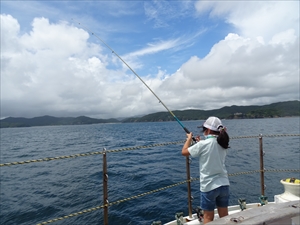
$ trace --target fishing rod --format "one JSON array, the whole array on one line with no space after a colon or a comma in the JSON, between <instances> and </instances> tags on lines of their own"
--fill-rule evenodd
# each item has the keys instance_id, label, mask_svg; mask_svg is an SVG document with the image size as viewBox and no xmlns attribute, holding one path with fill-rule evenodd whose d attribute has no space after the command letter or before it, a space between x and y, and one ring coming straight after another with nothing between
<instances>
[{"instance_id":1,"label":"fishing rod","mask_svg":"<svg viewBox=\"0 0 300 225\"><path fill-rule=\"evenodd\" d=\"M163 102L154 92L144 81L127 63L105 42L98 36L92 31L85 26L83 25L79 22L73 19L71 20L73 20L86 30L88 31L94 36L102 42L107 48L111 50L113 54L114 54L130 69L136 76L150 91L158 100L164 107L173 117L180 125L183 128L185 132L189 134L190 132L183 124L175 115ZM193 139L196 143L196 140L193 136Z\"/></svg>"}]
</instances>

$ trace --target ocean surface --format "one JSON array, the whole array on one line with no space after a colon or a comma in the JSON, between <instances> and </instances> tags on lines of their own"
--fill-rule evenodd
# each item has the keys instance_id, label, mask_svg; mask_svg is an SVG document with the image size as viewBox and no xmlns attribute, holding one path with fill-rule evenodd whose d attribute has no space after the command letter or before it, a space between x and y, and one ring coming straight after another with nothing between
<instances>
[{"instance_id":1,"label":"ocean surface","mask_svg":"<svg viewBox=\"0 0 300 225\"><path fill-rule=\"evenodd\" d=\"M103 205L102 165L102 154L88 156L0 167L1 173L0 194L0 224L36 224L40 223L81 211ZM150 123L102 124L93 125L55 126L0 129L1 135L1 156L0 163L16 162L44 158L102 151L104 147L108 150L121 149L137 146L146 146L161 143L184 141L186 137L185 132L177 122L152 122ZM231 139L226 162L228 173L232 174L249 171L259 170L259 138L234 138L239 137L265 135L288 134L288 136L273 137L263 137L263 146L265 153L264 168L272 170L276 169L280 171L265 173L265 194L270 201L274 201L274 195L283 193L283 187L280 183L280 179L291 177L300 178L299 172L283 172L279 170L295 169L299 170L300 146L299 136L289 136L289 134L300 134L300 117L289 118L224 120L223 124L227 127ZM186 158L181 155L182 143L169 145L107 153L108 175L108 195L109 203L141 194L186 180ZM175 187L109 206L109 225L150 225L154 221L160 220L164 223L173 220L176 212L188 213L187 194L187 183ZM260 191L260 173L255 173L235 176L230 176L230 205L236 205L238 198L246 198L248 203L259 201ZM103 224L103 208L51 224L58 224L82 225L87 224ZM184 125L195 135L202 134L198 127L204 121L183 121ZM200 200L199 191L199 180L192 182L193 207L198 206ZM198 159L191 159L191 176L195 178L199 177L198 166Z\"/></svg>"}]
</instances>

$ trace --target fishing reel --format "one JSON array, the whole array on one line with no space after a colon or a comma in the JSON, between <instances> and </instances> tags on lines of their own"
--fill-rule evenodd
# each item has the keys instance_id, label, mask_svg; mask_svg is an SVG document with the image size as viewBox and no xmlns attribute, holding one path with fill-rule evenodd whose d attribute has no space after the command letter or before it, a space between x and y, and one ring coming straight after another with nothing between
<instances>
[{"instance_id":1,"label":"fishing reel","mask_svg":"<svg viewBox=\"0 0 300 225\"><path fill-rule=\"evenodd\" d=\"M196 212L199 222L202 222L204 217L204 212L199 206L193 210Z\"/></svg>"}]
</instances>

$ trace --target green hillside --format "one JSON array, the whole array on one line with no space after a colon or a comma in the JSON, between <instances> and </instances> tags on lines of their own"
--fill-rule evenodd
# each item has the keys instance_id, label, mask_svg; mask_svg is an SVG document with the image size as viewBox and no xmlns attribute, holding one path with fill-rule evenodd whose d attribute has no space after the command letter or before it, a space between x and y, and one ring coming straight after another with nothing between
<instances>
[{"instance_id":1,"label":"green hillside","mask_svg":"<svg viewBox=\"0 0 300 225\"><path fill-rule=\"evenodd\" d=\"M64 125L76 125L87 124L108 123L120 123L120 121L116 119L96 119L83 116L77 117L76 118L70 117L59 117L45 116L41 116L43 117L38 117L27 119L29 118L24 118L20 117L20 118L9 117L2 120L0 120L0 126L1 128L14 127L24 127L39 126L43 126Z\"/></svg>"},{"instance_id":2,"label":"green hillside","mask_svg":"<svg viewBox=\"0 0 300 225\"><path fill-rule=\"evenodd\" d=\"M300 106L299 101L289 101L287 102L280 102L262 106L227 106L219 109L211 110L185 110L179 111L177 110L173 111L177 118L182 121L187 120L203 120L210 116L216 116L223 119L238 119L261 118L272 118L279 117L296 116L300 116ZM167 121L174 121L173 116L168 112L158 112L156 113L149 114L142 117L130 118L123 120L123 122L144 122Z\"/></svg>"},{"instance_id":3,"label":"green hillside","mask_svg":"<svg viewBox=\"0 0 300 225\"><path fill-rule=\"evenodd\" d=\"M261 118L289 117L292 116L300 116L300 101L288 101L286 102L280 102L262 106L227 106L219 109L209 110L175 110L173 112L180 121L193 120L203 120L210 116L216 116L222 119L238 119ZM31 118L31 119L19 117L19 118L10 117L0 120L0 128L17 127L45 126L58 125L70 125L93 124L101 123L140 122L174 121L173 116L167 111L165 112L159 112L146 115L142 117L138 117L128 118L121 121L114 119L97 119L81 116L75 118L71 117L58 117L46 116Z\"/></svg>"}]
</instances>

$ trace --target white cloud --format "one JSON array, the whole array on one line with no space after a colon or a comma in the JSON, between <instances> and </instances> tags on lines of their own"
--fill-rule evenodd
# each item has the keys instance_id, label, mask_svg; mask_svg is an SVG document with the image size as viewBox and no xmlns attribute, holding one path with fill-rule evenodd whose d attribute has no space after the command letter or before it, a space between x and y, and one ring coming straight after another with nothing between
<instances>
[{"instance_id":1,"label":"white cloud","mask_svg":"<svg viewBox=\"0 0 300 225\"><path fill-rule=\"evenodd\" d=\"M191 106L195 108L218 108L229 105L240 105L241 101L250 104L265 104L271 100L274 102L284 100L288 95L290 99L298 99L299 93L299 57L298 53L299 45L299 37L290 38L291 42L264 44L256 39L244 38L235 34L229 34L225 39L216 44L212 47L211 51L205 58L201 59L195 56L190 58L176 73L163 82L161 90L172 90L179 96L185 96L184 104L177 102L173 105L179 103L182 107Z\"/></svg>"},{"instance_id":2,"label":"white cloud","mask_svg":"<svg viewBox=\"0 0 300 225\"><path fill-rule=\"evenodd\" d=\"M274 102L299 99L299 27L299 14L295 13L295 1L284 4L280 2L246 2L242 5L237 1L232 2L216 1L200 1L194 4L200 14L210 13L212 20L225 18L236 29L230 30L227 35L212 46L208 54L203 57L189 54L190 58L179 67L178 71L174 73L167 72L165 68L158 66L172 63L171 58L179 55L203 34L204 27L199 28L194 36L179 32L174 35L160 37L157 33L149 45L149 39L139 43L140 48L131 51L123 50L125 59L133 69L144 67L141 57L153 57L168 50L173 53L165 56L164 63L158 62L157 70L142 77L145 82L171 110L190 108L213 109L231 105L268 104ZM25 33L18 21L14 16L1 14L1 117L10 116L22 116L29 117L45 115L62 116L76 116L83 115L100 118L123 117L145 114L157 111L164 111L163 107L148 89L142 83L117 57L103 49L102 44L92 39L86 31L66 22L50 22L46 17L37 17L32 20L32 28ZM171 8L163 14L162 10L169 4L155 2L159 7L157 21L165 16L165 23L177 21L178 16L190 11L191 2L188 3L187 11L179 11L177 15L173 15L175 8ZM145 2L145 7L149 7Z\"/></svg>"},{"instance_id":3,"label":"white cloud","mask_svg":"<svg viewBox=\"0 0 300 225\"><path fill-rule=\"evenodd\" d=\"M16 20L9 16L1 15L1 23L6 25L1 27L2 39L2 43L7 43L2 50L1 60L3 65L1 68L1 93L2 113L7 114L18 114L17 110L12 112L8 109L13 106L17 106L34 114L38 111L42 111L47 112L51 106L53 111L86 111L81 109L84 102L88 105L97 102L97 95L103 96L102 89L114 76L105 68L106 64L106 57L99 55L100 48L96 45L86 42L89 36L87 32L64 23L56 24L50 24L48 20L43 18L35 19L32 24L33 28L31 32L20 36L18 32L19 27L16 24ZM14 43L10 42L14 39Z\"/></svg>"},{"instance_id":4,"label":"white cloud","mask_svg":"<svg viewBox=\"0 0 300 225\"><path fill-rule=\"evenodd\" d=\"M198 1L195 6L199 14L209 13L212 18L221 18L225 17L225 21L235 27L241 36L254 38L262 35L266 41L271 40L274 34L285 31L289 29L294 29L297 36L299 36L299 1Z\"/></svg>"}]
</instances>

